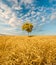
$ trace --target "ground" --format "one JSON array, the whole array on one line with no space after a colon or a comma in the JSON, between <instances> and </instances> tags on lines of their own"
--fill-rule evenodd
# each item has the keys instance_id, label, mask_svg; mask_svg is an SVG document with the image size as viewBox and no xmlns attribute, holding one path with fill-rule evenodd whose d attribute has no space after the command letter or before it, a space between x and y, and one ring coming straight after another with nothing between
<instances>
[{"instance_id":1,"label":"ground","mask_svg":"<svg viewBox=\"0 0 56 65\"><path fill-rule=\"evenodd\" d=\"M29 36L31 37L25 36L0 36L0 65L56 65L56 36Z\"/></svg>"}]
</instances>

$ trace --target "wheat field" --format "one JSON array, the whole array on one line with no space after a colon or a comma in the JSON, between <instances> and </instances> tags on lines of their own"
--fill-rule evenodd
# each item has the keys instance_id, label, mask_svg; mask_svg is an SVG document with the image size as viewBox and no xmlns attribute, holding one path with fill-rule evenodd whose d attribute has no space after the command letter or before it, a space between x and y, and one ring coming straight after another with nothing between
<instances>
[{"instance_id":1,"label":"wheat field","mask_svg":"<svg viewBox=\"0 0 56 65\"><path fill-rule=\"evenodd\" d=\"M0 36L0 65L56 65L56 36L29 36L31 37L25 36Z\"/></svg>"}]
</instances>

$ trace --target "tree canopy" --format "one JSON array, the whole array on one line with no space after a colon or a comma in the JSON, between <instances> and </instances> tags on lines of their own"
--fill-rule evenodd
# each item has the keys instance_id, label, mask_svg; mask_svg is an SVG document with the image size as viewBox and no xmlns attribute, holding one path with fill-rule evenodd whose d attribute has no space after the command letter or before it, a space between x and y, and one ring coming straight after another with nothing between
<instances>
[{"instance_id":1,"label":"tree canopy","mask_svg":"<svg viewBox=\"0 0 56 65\"><path fill-rule=\"evenodd\" d=\"M22 30L24 30L28 32L28 33L31 32L32 32L33 26L33 24L29 22L27 22L22 25Z\"/></svg>"}]
</instances>

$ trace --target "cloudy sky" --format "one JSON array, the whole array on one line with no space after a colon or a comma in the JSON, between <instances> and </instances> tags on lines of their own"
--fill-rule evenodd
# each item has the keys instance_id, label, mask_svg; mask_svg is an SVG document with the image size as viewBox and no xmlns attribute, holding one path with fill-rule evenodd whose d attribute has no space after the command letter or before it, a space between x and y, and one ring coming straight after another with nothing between
<instances>
[{"instance_id":1,"label":"cloudy sky","mask_svg":"<svg viewBox=\"0 0 56 65\"><path fill-rule=\"evenodd\" d=\"M27 35L27 32L23 31L22 31L21 27L23 23L28 21L32 23L33 23L34 27L32 33L30 34L37 35L56 35L56 0L0 0L0 34L4 34L15 35Z\"/></svg>"}]
</instances>

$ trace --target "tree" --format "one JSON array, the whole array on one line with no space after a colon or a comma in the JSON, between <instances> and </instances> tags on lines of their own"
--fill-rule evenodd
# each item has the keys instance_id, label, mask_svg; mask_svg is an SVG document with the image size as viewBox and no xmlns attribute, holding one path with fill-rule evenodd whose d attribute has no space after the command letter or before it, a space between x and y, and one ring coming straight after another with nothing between
<instances>
[{"instance_id":1,"label":"tree","mask_svg":"<svg viewBox=\"0 0 56 65\"><path fill-rule=\"evenodd\" d=\"M27 22L22 25L22 30L24 30L28 32L28 37L29 35L29 33L32 32L33 26L33 24L29 22Z\"/></svg>"}]
</instances>

